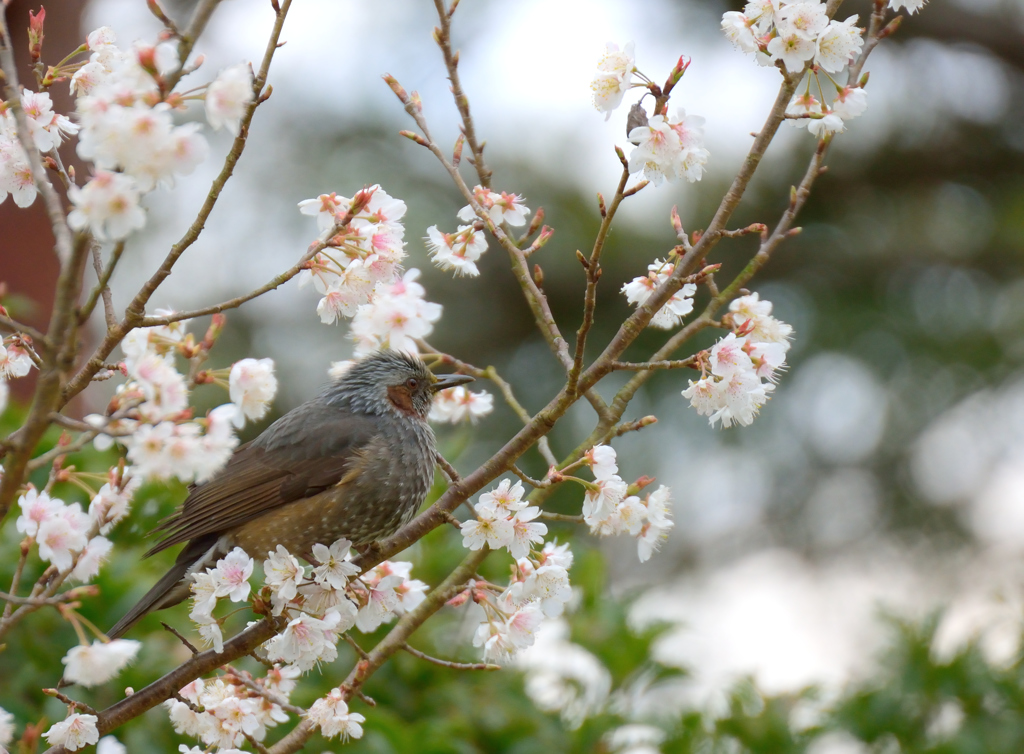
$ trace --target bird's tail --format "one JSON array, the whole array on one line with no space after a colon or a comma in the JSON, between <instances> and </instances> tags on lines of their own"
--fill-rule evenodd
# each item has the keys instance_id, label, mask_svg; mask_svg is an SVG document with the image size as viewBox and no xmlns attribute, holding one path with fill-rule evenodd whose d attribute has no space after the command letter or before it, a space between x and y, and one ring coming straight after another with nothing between
<instances>
[{"instance_id":1,"label":"bird's tail","mask_svg":"<svg viewBox=\"0 0 1024 754\"><path fill-rule=\"evenodd\" d=\"M175 605L186 599L190 593L189 581L185 578L189 573L206 566L214 561L219 553L217 535L191 541L179 554L174 565L143 597L138 603L107 632L107 636L112 639L121 637L137 622L150 612Z\"/></svg>"},{"instance_id":2,"label":"bird's tail","mask_svg":"<svg viewBox=\"0 0 1024 754\"><path fill-rule=\"evenodd\" d=\"M153 610L172 606L184 600L189 594L189 586L182 581L192 564L187 562L178 562L146 593L144 597L107 632L107 636L111 639L119 638L140 619Z\"/></svg>"}]
</instances>

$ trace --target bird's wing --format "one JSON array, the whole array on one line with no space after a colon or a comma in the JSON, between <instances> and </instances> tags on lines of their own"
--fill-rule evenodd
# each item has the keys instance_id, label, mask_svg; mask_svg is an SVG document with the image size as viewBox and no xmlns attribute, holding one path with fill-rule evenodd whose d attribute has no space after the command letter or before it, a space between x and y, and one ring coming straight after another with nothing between
<instances>
[{"instance_id":1,"label":"bird's wing","mask_svg":"<svg viewBox=\"0 0 1024 754\"><path fill-rule=\"evenodd\" d=\"M158 526L157 531L165 532L164 538L147 552L147 556L179 543L207 534L223 532L259 517L281 506L312 496L344 481L346 474L358 473L362 449L378 433L373 417L357 415L321 404L307 404L284 416L255 441L239 448L222 471L209 481L193 488L178 513Z\"/></svg>"}]
</instances>

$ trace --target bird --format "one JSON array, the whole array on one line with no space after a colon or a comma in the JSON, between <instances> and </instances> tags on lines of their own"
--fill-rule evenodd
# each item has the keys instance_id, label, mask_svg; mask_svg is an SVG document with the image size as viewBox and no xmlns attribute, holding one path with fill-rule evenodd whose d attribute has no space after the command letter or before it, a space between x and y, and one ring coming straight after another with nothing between
<instances>
[{"instance_id":1,"label":"bird","mask_svg":"<svg viewBox=\"0 0 1024 754\"><path fill-rule=\"evenodd\" d=\"M111 639L119 638L148 613L178 604L190 595L191 575L210 566L238 546L253 557L264 557L279 545L315 564L311 550L316 543L329 545L345 537L358 549L391 535L414 516L432 485L435 465L435 437L426 420L436 391L473 381L471 376L458 374L435 376L418 356L382 348L352 365L341 377L326 386L318 396L283 415L254 440L237 448L222 471L201 485L193 485L179 510L154 529L164 536L144 557L185 542L172 568L106 634Z\"/></svg>"}]
</instances>

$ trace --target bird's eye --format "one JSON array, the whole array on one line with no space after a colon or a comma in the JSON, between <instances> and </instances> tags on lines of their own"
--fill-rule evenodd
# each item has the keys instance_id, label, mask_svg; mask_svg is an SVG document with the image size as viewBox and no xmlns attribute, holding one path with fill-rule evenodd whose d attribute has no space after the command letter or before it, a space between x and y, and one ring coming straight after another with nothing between
<instances>
[{"instance_id":1,"label":"bird's eye","mask_svg":"<svg viewBox=\"0 0 1024 754\"><path fill-rule=\"evenodd\" d=\"M419 381L415 378L410 378L406 381L406 385L411 392L417 389L419 385Z\"/></svg>"}]
</instances>

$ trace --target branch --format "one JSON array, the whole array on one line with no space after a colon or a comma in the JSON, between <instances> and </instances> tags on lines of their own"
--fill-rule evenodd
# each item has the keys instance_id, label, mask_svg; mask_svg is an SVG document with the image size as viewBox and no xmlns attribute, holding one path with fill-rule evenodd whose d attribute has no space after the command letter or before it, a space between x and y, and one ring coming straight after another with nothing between
<instances>
[{"instance_id":1,"label":"branch","mask_svg":"<svg viewBox=\"0 0 1024 754\"><path fill-rule=\"evenodd\" d=\"M124 699L97 713L97 726L101 736L106 734L177 694L180 689L197 678L246 655L274 636L284 625L280 619L264 619L224 643L224 652L218 653L211 649L197 654L158 680ZM54 746L47 749L46 754L65 754L64 746Z\"/></svg>"},{"instance_id":2,"label":"branch","mask_svg":"<svg viewBox=\"0 0 1024 754\"><path fill-rule=\"evenodd\" d=\"M401 649L418 658L442 667L458 670L478 670L489 671L502 670L501 666L488 663L463 663L444 660L430 656L406 644L402 644Z\"/></svg>"},{"instance_id":3,"label":"branch","mask_svg":"<svg viewBox=\"0 0 1024 754\"><path fill-rule=\"evenodd\" d=\"M251 122L257 107L265 100L265 86L271 62L278 45L282 27L293 0L283 0L276 14L276 20L259 69L253 83L254 98L247 108L240 123L240 128L220 172L213 182L206 198L195 220L179 241L173 246L160 267L138 293L126 309L125 317L116 328L110 329L89 360L65 386L61 400L62 407L85 388L113 350L129 331L140 325L145 318L145 306L158 287L169 275L178 258L197 240L245 148ZM206 0L197 11L197 17L202 12L209 15L218 0ZM194 18L189 28L202 28L206 21Z\"/></svg>"},{"instance_id":4,"label":"branch","mask_svg":"<svg viewBox=\"0 0 1024 754\"><path fill-rule=\"evenodd\" d=\"M79 310L78 320L80 327L88 320L101 296L104 304L105 317L108 330L117 325L116 317L113 312L113 306L111 294L109 288L109 282L125 248L126 241L122 240L115 244L107 264L101 271L99 267L99 251L97 247L93 248L94 260L94 268L97 272L97 284L90 293L89 297L84 305Z\"/></svg>"},{"instance_id":5,"label":"branch","mask_svg":"<svg viewBox=\"0 0 1024 754\"><path fill-rule=\"evenodd\" d=\"M6 98L15 117L17 137L29 161L33 180L38 191L42 196L56 243L55 250L62 269L72 264L73 248L72 233L67 223L66 215L60 199L50 180L40 154L32 139L28 121L21 106L22 88L19 81L11 36L6 17L7 1L0 5L0 69L6 82Z\"/></svg>"},{"instance_id":6,"label":"branch","mask_svg":"<svg viewBox=\"0 0 1024 754\"><path fill-rule=\"evenodd\" d=\"M340 687L346 701L359 694L363 685L393 654L406 648L408 638L431 616L442 608L448 600L462 590L466 581L470 579L490 552L489 548L485 547L478 551L470 552L464 559L449 575L443 583L429 593L423 602L412 611L404 615L381 642L363 659L357 663ZM308 720L304 720L270 749L271 754L289 754L300 750L315 730Z\"/></svg>"}]
</instances>

